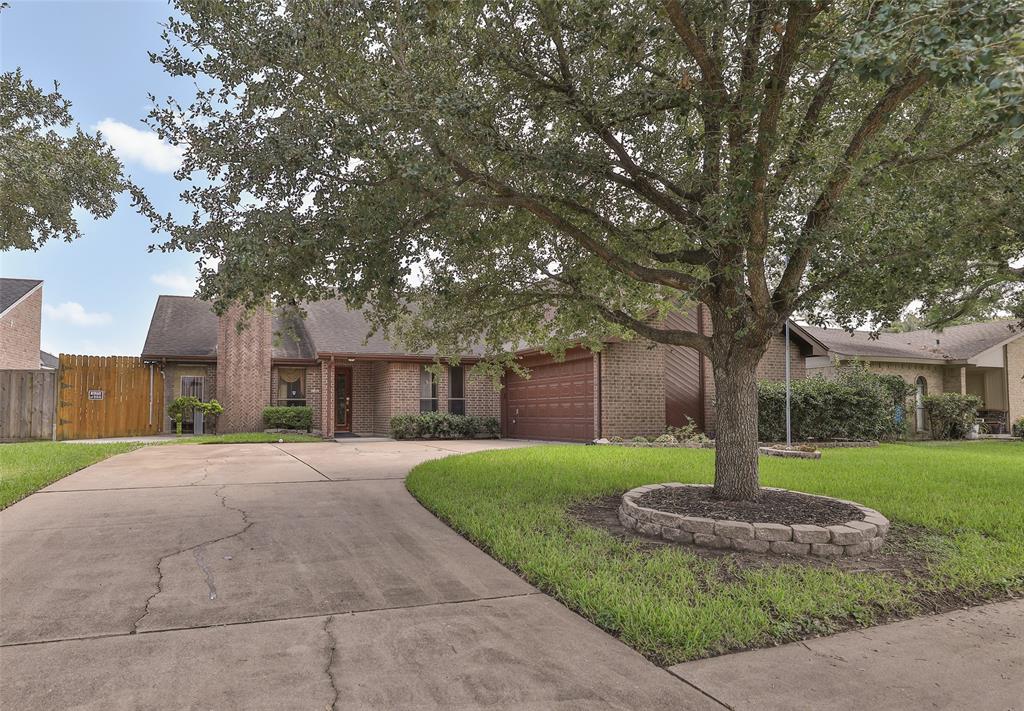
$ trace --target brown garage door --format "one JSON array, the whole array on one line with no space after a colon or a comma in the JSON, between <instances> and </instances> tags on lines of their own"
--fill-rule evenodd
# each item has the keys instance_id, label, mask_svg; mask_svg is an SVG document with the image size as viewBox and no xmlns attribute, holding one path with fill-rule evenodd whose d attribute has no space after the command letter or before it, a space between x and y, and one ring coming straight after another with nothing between
<instances>
[{"instance_id":1,"label":"brown garage door","mask_svg":"<svg viewBox=\"0 0 1024 711\"><path fill-rule=\"evenodd\" d=\"M529 380L510 372L505 378L503 424L505 436L543 440L588 441L594 437L594 389L593 356L588 351L577 349L567 353L565 361L555 362L547 356L524 360L523 364L531 370Z\"/></svg>"}]
</instances>

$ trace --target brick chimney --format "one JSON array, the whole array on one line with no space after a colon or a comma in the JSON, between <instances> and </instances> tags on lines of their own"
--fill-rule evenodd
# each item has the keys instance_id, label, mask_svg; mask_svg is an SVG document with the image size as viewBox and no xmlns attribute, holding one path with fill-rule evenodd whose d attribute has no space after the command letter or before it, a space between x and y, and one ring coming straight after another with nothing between
<instances>
[{"instance_id":1,"label":"brick chimney","mask_svg":"<svg viewBox=\"0 0 1024 711\"><path fill-rule=\"evenodd\" d=\"M220 317L218 328L216 392L218 400L225 410L217 421L217 432L222 433L263 431L262 409L270 404L272 329L271 314L268 309L260 309L247 315L240 305L233 305ZM244 321L244 326L239 332L238 325Z\"/></svg>"}]
</instances>

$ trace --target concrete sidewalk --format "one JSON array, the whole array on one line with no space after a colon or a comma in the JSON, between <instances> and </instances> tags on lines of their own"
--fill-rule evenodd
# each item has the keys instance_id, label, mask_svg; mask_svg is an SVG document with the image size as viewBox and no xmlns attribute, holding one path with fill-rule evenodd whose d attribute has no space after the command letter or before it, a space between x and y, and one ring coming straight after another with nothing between
<instances>
[{"instance_id":1,"label":"concrete sidewalk","mask_svg":"<svg viewBox=\"0 0 1024 711\"><path fill-rule=\"evenodd\" d=\"M735 654L678 665L669 670L729 708L738 710L781 711L812 709L816 711L939 709L985 711L1024 710L1024 600L1014 600L795 643L779 647Z\"/></svg>"}]
</instances>

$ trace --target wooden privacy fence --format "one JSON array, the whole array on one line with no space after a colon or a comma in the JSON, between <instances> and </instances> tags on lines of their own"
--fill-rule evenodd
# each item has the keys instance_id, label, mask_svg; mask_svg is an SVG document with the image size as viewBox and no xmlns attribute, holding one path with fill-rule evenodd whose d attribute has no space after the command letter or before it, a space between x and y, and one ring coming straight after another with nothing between
<instances>
[{"instance_id":1,"label":"wooden privacy fence","mask_svg":"<svg viewBox=\"0 0 1024 711\"><path fill-rule=\"evenodd\" d=\"M55 397L58 381L58 372L53 370L0 370L0 441L12 441L38 439L50 440L54 438L56 425L55 412Z\"/></svg>"},{"instance_id":2,"label":"wooden privacy fence","mask_svg":"<svg viewBox=\"0 0 1024 711\"><path fill-rule=\"evenodd\" d=\"M157 366L143 363L140 358L123 356L103 357L60 354L57 438L62 440L159 434L162 430L164 403L163 378Z\"/></svg>"}]
</instances>

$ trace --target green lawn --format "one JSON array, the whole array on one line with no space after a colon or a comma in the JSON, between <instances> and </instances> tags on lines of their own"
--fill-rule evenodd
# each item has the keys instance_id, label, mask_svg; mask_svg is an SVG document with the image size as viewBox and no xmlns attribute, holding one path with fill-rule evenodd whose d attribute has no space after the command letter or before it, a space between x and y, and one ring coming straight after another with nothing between
<instances>
[{"instance_id":1,"label":"green lawn","mask_svg":"<svg viewBox=\"0 0 1024 711\"><path fill-rule=\"evenodd\" d=\"M1024 443L985 442L887 446L871 449L826 449L820 461L761 458L763 484L850 499L877 509L893 521L892 539L902 538L927 558L923 573L845 572L835 566L782 563L743 568L730 556L699 555L684 547L647 547L583 523L568 511L575 505L653 482L711 482L714 452L708 450L551 446L479 453L427 462L412 471L406 486L424 505L524 578L664 666L740 648L765 645L921 613L937 598L983 600L1024 592Z\"/></svg>"},{"instance_id":2,"label":"green lawn","mask_svg":"<svg viewBox=\"0 0 1024 711\"><path fill-rule=\"evenodd\" d=\"M31 442L0 445L0 509L5 508L34 492L72 473L111 456L139 448L141 443L118 443L76 444L53 442Z\"/></svg>"}]
</instances>

